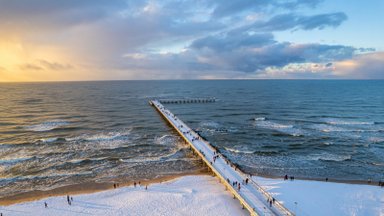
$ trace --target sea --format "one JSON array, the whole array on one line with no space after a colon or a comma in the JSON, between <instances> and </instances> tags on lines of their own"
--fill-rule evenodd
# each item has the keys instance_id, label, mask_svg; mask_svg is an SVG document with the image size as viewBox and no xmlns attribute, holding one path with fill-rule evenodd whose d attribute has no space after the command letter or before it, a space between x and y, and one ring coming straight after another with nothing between
<instances>
[{"instance_id":1,"label":"sea","mask_svg":"<svg viewBox=\"0 0 384 216\"><path fill-rule=\"evenodd\" d=\"M261 176L281 177L286 174L305 179L322 179L327 178L345 181L370 179L377 181L384 179L384 80L177 80L171 81L111 81L89 82L19 83L0 83L0 197L36 190L46 190L62 186L87 182L127 181L203 171L205 169L201 161L192 154L188 147L176 133L147 102L152 99L215 98L216 102L208 103L164 104L168 109L199 133L233 162L246 172Z\"/></svg>"}]
</instances>

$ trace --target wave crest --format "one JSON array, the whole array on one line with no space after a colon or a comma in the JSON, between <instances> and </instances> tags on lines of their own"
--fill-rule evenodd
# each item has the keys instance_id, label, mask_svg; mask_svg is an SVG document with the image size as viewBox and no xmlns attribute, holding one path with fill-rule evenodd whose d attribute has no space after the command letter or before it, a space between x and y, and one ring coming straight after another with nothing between
<instances>
[{"instance_id":1,"label":"wave crest","mask_svg":"<svg viewBox=\"0 0 384 216\"><path fill-rule=\"evenodd\" d=\"M70 123L62 120L53 120L51 121L47 121L39 124L27 126L24 128L30 131L40 132L49 131L58 128L68 125Z\"/></svg>"}]
</instances>

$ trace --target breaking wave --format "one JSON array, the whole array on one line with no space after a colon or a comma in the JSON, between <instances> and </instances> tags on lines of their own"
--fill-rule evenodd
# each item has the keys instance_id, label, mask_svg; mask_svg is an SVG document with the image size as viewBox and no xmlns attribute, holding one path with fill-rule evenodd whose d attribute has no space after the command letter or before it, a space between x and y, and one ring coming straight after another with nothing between
<instances>
[{"instance_id":1,"label":"breaking wave","mask_svg":"<svg viewBox=\"0 0 384 216\"><path fill-rule=\"evenodd\" d=\"M338 162L351 160L352 156L350 155L340 155L325 153L321 153L319 154L315 154L309 155L305 157L307 160L322 161L331 161Z\"/></svg>"},{"instance_id":2,"label":"breaking wave","mask_svg":"<svg viewBox=\"0 0 384 216\"><path fill-rule=\"evenodd\" d=\"M131 129L124 129L126 130L121 130L108 132L104 132L95 134L86 134L79 136L71 138L66 138L67 141L89 141L100 142L116 140L124 140L128 139L130 134L131 134Z\"/></svg>"},{"instance_id":3,"label":"breaking wave","mask_svg":"<svg viewBox=\"0 0 384 216\"><path fill-rule=\"evenodd\" d=\"M178 138L172 135L171 135L165 134L167 135L164 135L160 137L155 137L154 139L154 143L156 144L163 145L167 145L176 143L178 140Z\"/></svg>"},{"instance_id":4,"label":"breaking wave","mask_svg":"<svg viewBox=\"0 0 384 216\"><path fill-rule=\"evenodd\" d=\"M225 148L225 150L236 153L248 154L252 154L255 152L252 151L240 150L227 147L223 147Z\"/></svg>"},{"instance_id":5,"label":"breaking wave","mask_svg":"<svg viewBox=\"0 0 384 216\"><path fill-rule=\"evenodd\" d=\"M376 124L376 122L370 121L353 121L341 119L333 118L325 118L323 119L322 119L325 123L333 125L372 125Z\"/></svg>"},{"instance_id":6,"label":"breaking wave","mask_svg":"<svg viewBox=\"0 0 384 216\"><path fill-rule=\"evenodd\" d=\"M27 126L24 128L30 131L41 132L48 131L65 126L69 124L68 122L61 120L55 120L51 121L47 121L39 124Z\"/></svg>"},{"instance_id":7,"label":"breaking wave","mask_svg":"<svg viewBox=\"0 0 384 216\"><path fill-rule=\"evenodd\" d=\"M257 121L255 122L255 126L260 127L265 129L274 130L278 131L282 133L291 135L292 136L302 136L304 135L304 131L298 128L295 128L294 125L284 124L274 122L265 120L261 120L263 121Z\"/></svg>"}]
</instances>

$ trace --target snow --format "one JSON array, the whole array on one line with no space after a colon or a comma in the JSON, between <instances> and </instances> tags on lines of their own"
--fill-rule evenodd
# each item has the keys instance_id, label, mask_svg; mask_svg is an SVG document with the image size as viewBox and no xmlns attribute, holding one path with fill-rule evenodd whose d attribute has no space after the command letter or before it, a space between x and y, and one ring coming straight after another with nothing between
<instances>
[{"instance_id":1,"label":"snow","mask_svg":"<svg viewBox=\"0 0 384 216\"><path fill-rule=\"evenodd\" d=\"M371 216L384 216L384 188L374 185L365 185L341 183L315 181L303 180L285 181L282 179L273 179L258 177L254 177L254 180L271 193L278 199L284 202L284 205L290 209L299 216L303 215L320 216L326 215L345 216Z\"/></svg>"},{"instance_id":2,"label":"snow","mask_svg":"<svg viewBox=\"0 0 384 216\"><path fill-rule=\"evenodd\" d=\"M248 211L243 209L237 200L232 198L229 192L225 190L224 186L219 183L217 178L209 176L186 176L167 182L149 185L146 191L144 186L132 187L123 187L112 190L90 194L80 195L74 195L72 206L68 205L66 196L56 197L52 197L41 200L8 206L0 207L0 211L5 216L10 215L14 216L29 215L63 216L72 215L106 215L110 216L131 215L160 215L164 216L185 215L216 215L220 216L245 215L249 215ZM44 208L44 202L47 202L48 208Z\"/></svg>"},{"instance_id":3,"label":"snow","mask_svg":"<svg viewBox=\"0 0 384 216\"><path fill-rule=\"evenodd\" d=\"M78 195L73 196L74 200L71 206L68 205L65 196L47 198L42 200L0 207L0 211L4 216L45 215L49 216L68 215L107 215L111 216L130 215L160 215L164 216L191 215L218 215L222 216L231 215L249 215L247 210L242 209L237 199L233 199L231 195L215 177L198 175L200 176L186 176L167 182L149 185L148 190L143 187L123 187L112 190L90 194ZM384 189L377 186L326 182L302 180L287 181L260 177L253 177L258 183L286 205L290 209L299 216L311 215L344 216L384 216ZM48 208L44 208L44 202L48 202Z\"/></svg>"}]
</instances>

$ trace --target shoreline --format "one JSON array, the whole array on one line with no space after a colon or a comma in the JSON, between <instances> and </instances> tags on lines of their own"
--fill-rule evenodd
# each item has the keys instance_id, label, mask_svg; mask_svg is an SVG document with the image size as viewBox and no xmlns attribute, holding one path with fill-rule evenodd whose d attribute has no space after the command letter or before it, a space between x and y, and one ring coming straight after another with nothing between
<instances>
[{"instance_id":1,"label":"shoreline","mask_svg":"<svg viewBox=\"0 0 384 216\"><path fill-rule=\"evenodd\" d=\"M58 187L53 189L44 191L42 190L35 190L4 197L0 198L0 206L8 206L23 203L41 200L46 198L70 195L79 195L90 194L99 192L103 191L114 190L114 184L118 183L120 185L117 188L125 187L133 185L135 181L136 182L140 181L142 186L147 185L166 182L187 176L200 176L202 175L211 176L212 174L205 171L197 171L163 176L152 179L137 180L133 180L124 182L119 182L118 180L114 182L105 182L101 183L95 182L88 182L76 184L67 185ZM302 178L295 178L293 181L297 180L330 183L350 184L355 185L362 185L375 186L380 188L377 183L373 181L370 183L368 181L354 180L344 180L330 179L327 181L324 179ZM283 180L283 177L279 177L266 175L252 175L253 177L268 178L272 180ZM292 180L287 180L285 181L289 182Z\"/></svg>"},{"instance_id":2,"label":"shoreline","mask_svg":"<svg viewBox=\"0 0 384 216\"><path fill-rule=\"evenodd\" d=\"M113 190L119 188L130 186L140 181L142 186L165 182L180 178L186 176L194 176L209 175L208 173L201 171L193 172L177 174L163 176L152 179L137 180L133 180L124 182L119 182L118 180L114 182L105 182L101 183L95 182L88 182L76 184L67 185L58 187L53 189L44 191L42 190L35 190L4 197L0 198L0 206L8 206L23 203L41 200L46 198L70 195L79 195L90 194L98 192ZM120 187L114 188L114 184L118 183Z\"/></svg>"}]
</instances>

